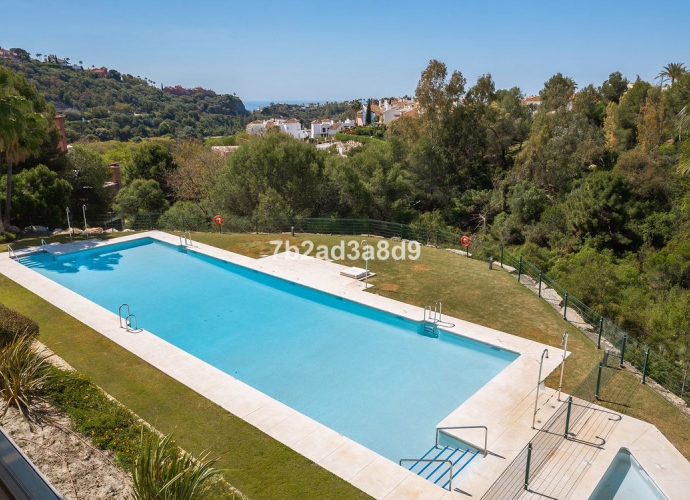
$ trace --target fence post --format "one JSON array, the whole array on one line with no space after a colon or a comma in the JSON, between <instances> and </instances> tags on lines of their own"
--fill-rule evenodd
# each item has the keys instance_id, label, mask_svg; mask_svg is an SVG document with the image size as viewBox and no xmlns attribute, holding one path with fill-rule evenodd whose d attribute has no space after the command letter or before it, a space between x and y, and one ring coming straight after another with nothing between
<instances>
[{"instance_id":1,"label":"fence post","mask_svg":"<svg viewBox=\"0 0 690 500\"><path fill-rule=\"evenodd\" d=\"M683 376L683 380L681 392L681 396L680 394L681 400L683 397L684 391L687 375L687 367L684 371Z\"/></svg>"},{"instance_id":2,"label":"fence post","mask_svg":"<svg viewBox=\"0 0 690 500\"><path fill-rule=\"evenodd\" d=\"M367 219L367 236L370 237L371 229L371 219Z\"/></svg>"},{"instance_id":3,"label":"fence post","mask_svg":"<svg viewBox=\"0 0 690 500\"><path fill-rule=\"evenodd\" d=\"M567 320L567 316L568 298L568 292L565 292L564 297L564 304L563 319L566 320Z\"/></svg>"},{"instance_id":4,"label":"fence post","mask_svg":"<svg viewBox=\"0 0 690 500\"><path fill-rule=\"evenodd\" d=\"M526 470L525 475L524 490L528 490L529 484L529 480L530 466L532 450L532 445L531 441L528 445L527 457Z\"/></svg>"},{"instance_id":5,"label":"fence post","mask_svg":"<svg viewBox=\"0 0 690 500\"><path fill-rule=\"evenodd\" d=\"M602 372L603 366L601 362L599 365L597 381L595 395L595 399L599 400L599 395L601 379Z\"/></svg>"},{"instance_id":6,"label":"fence post","mask_svg":"<svg viewBox=\"0 0 690 500\"><path fill-rule=\"evenodd\" d=\"M623 368L624 359L625 351L627 340L627 334L623 336L623 342L622 346L621 351L620 363L619 368Z\"/></svg>"},{"instance_id":7,"label":"fence post","mask_svg":"<svg viewBox=\"0 0 690 500\"><path fill-rule=\"evenodd\" d=\"M400 224L400 238L402 242L403 236L403 224Z\"/></svg>"},{"instance_id":8,"label":"fence post","mask_svg":"<svg viewBox=\"0 0 690 500\"><path fill-rule=\"evenodd\" d=\"M602 334L603 330L604 317L602 315L599 320L598 338L597 341L597 349L601 349L600 347Z\"/></svg>"},{"instance_id":9,"label":"fence post","mask_svg":"<svg viewBox=\"0 0 690 500\"><path fill-rule=\"evenodd\" d=\"M503 267L503 257L504 247L502 244L500 247L500 263L502 269Z\"/></svg>"},{"instance_id":10,"label":"fence post","mask_svg":"<svg viewBox=\"0 0 690 500\"><path fill-rule=\"evenodd\" d=\"M438 237L439 231L437 228L435 231L435 246L438 247Z\"/></svg>"},{"instance_id":11,"label":"fence post","mask_svg":"<svg viewBox=\"0 0 690 500\"><path fill-rule=\"evenodd\" d=\"M564 437L565 438L567 439L569 432L570 419L571 415L572 400L572 396L569 396L568 401L567 413L566 418Z\"/></svg>"},{"instance_id":12,"label":"fence post","mask_svg":"<svg viewBox=\"0 0 690 500\"><path fill-rule=\"evenodd\" d=\"M645 358L643 367L642 380L642 384L646 384L646 375L648 360L650 352L650 348L647 348L645 355Z\"/></svg>"},{"instance_id":13,"label":"fence post","mask_svg":"<svg viewBox=\"0 0 690 500\"><path fill-rule=\"evenodd\" d=\"M519 283L521 279L521 270L522 256L519 257L518 268L518 277L517 279Z\"/></svg>"},{"instance_id":14,"label":"fence post","mask_svg":"<svg viewBox=\"0 0 690 500\"><path fill-rule=\"evenodd\" d=\"M148 215L149 223L149 230L153 229L152 227L152 223L151 214L149 211Z\"/></svg>"},{"instance_id":15,"label":"fence post","mask_svg":"<svg viewBox=\"0 0 690 500\"><path fill-rule=\"evenodd\" d=\"M542 279L542 277L543 274L540 270L539 274L539 278L538 293L539 298L541 298Z\"/></svg>"}]
</instances>

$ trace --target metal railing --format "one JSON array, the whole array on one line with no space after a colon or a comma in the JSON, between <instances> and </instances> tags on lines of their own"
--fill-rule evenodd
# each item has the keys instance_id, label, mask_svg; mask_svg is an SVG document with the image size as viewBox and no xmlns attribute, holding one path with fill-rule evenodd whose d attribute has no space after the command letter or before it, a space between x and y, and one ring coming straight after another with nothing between
<instances>
[{"instance_id":1,"label":"metal railing","mask_svg":"<svg viewBox=\"0 0 690 500\"><path fill-rule=\"evenodd\" d=\"M12 258L16 259L17 257L16 253L15 252L12 248L10 244L7 244L8 254L10 258Z\"/></svg>"},{"instance_id":2,"label":"metal railing","mask_svg":"<svg viewBox=\"0 0 690 500\"><path fill-rule=\"evenodd\" d=\"M439 436L442 431L452 430L469 429L484 429L484 447L482 451L485 458L488 453L488 427L481 425L479 426L460 426L438 427L436 430L436 447L440 446L439 445ZM454 436L450 436L456 439L461 440ZM447 435L449 433L444 433Z\"/></svg>"}]
</instances>

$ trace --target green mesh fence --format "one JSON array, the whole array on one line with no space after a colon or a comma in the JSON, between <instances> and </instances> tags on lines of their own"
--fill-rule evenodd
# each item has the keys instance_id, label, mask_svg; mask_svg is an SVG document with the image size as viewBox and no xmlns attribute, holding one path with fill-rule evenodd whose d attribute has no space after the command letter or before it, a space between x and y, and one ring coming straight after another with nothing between
<instances>
[{"instance_id":1,"label":"green mesh fence","mask_svg":"<svg viewBox=\"0 0 690 500\"><path fill-rule=\"evenodd\" d=\"M601 338L611 344L616 352L620 353L625 339L625 360L669 391L690 403L687 372L655 351L650 350L647 356L648 346L637 341L609 319L604 317L570 294L557 282L548 276L526 259L516 255L499 245L474 237L468 250L460 244L461 234L432 228L370 219L318 218L290 217L268 219L225 215L222 228L215 225L211 216L184 216L168 213L108 214L88 219L89 226L113 230L152 230L156 229L174 231L261 233L276 233L294 231L298 233L345 235L374 235L388 238L413 240L423 244L470 253L473 258L484 260L494 259L498 265L513 267L521 281L527 277L540 284L543 290L549 289L559 297L561 307L567 304L568 309L576 312L583 320L586 325L578 325L591 332L588 338L598 341L598 334L601 329Z\"/></svg>"}]
</instances>

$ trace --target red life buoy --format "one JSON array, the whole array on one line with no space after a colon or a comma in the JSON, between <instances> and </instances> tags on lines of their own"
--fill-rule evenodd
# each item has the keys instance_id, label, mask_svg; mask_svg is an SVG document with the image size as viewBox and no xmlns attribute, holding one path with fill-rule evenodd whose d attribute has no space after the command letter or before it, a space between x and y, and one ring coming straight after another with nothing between
<instances>
[{"instance_id":1,"label":"red life buoy","mask_svg":"<svg viewBox=\"0 0 690 500\"><path fill-rule=\"evenodd\" d=\"M461 245L467 248L468 247L471 245L471 241L470 237L465 235L460 238L460 241Z\"/></svg>"},{"instance_id":2,"label":"red life buoy","mask_svg":"<svg viewBox=\"0 0 690 500\"><path fill-rule=\"evenodd\" d=\"M216 225L220 226L224 224L224 219L221 215L217 215L213 218L213 221Z\"/></svg>"}]
</instances>

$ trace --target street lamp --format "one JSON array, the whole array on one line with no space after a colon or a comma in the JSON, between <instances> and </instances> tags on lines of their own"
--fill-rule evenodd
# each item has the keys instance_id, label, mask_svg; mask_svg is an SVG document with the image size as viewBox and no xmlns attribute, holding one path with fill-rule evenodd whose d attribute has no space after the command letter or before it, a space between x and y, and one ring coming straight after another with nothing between
<instances>
[{"instance_id":1,"label":"street lamp","mask_svg":"<svg viewBox=\"0 0 690 500\"><path fill-rule=\"evenodd\" d=\"M559 384L558 391L558 395L557 399L560 401L564 372L565 363L567 351L568 336L568 332L566 330L563 334L561 343L564 347L563 354L563 359L561 367L561 371Z\"/></svg>"},{"instance_id":2,"label":"street lamp","mask_svg":"<svg viewBox=\"0 0 690 500\"><path fill-rule=\"evenodd\" d=\"M544 349L541 356L540 367L539 369L538 380L536 391L536 395L534 409L532 425L532 429L536 428L535 427L537 408L539 392L541 381L541 376L543 364L544 359L549 357L548 354L548 349Z\"/></svg>"}]
</instances>

